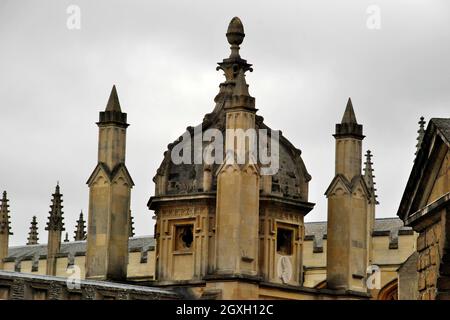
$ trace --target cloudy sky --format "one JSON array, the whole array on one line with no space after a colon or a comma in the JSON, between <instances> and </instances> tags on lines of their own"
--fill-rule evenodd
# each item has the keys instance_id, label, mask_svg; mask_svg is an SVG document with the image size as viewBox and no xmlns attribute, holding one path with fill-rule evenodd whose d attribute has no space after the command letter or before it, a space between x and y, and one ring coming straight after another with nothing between
<instances>
[{"instance_id":1,"label":"cloudy sky","mask_svg":"<svg viewBox=\"0 0 450 320\"><path fill-rule=\"evenodd\" d=\"M47 233L43 230L48 214L51 194L58 180L64 195L64 212L66 228L72 238L76 219L81 209L87 213L89 187L85 184L97 161L97 113L105 108L112 85L116 84L123 111L128 113L127 166L136 184L132 192L132 210L138 235L153 234L152 212L147 209L146 204L154 189L152 180L166 146L180 135L188 125L196 125L214 106L213 99L223 78L221 72L215 71L216 63L230 54L224 33L232 16L239 16L244 24L246 35L240 54L254 65L254 72L247 75L251 94L255 97L259 113L270 127L281 130L295 146L302 150L305 163L313 178L310 184L310 200L317 206L307 217L307 221L326 220L326 200L323 194L334 174L334 125L341 120L347 99L351 95L358 122L364 124L364 148L372 150L380 204L377 209L377 217L395 216L413 161L418 117L450 117L450 3L446 0L263 1L159 0L152 1L0 0L0 189L8 190L14 235L11 240L13 245L25 244L31 217L37 214L41 241L46 243ZM80 29L67 29L67 8L73 4L81 9ZM380 29L368 29L368 7L374 5L380 9Z\"/></svg>"}]
</instances>

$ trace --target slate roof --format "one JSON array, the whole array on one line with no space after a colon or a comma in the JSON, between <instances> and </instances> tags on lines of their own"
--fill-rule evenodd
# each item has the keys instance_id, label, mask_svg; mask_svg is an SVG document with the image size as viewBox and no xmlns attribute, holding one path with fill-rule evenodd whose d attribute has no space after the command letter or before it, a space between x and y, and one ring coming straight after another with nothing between
<instances>
[{"instance_id":1,"label":"slate roof","mask_svg":"<svg viewBox=\"0 0 450 320\"><path fill-rule=\"evenodd\" d=\"M374 230L373 235L376 236L389 235L393 232L397 231L401 234L412 234L412 228L404 226L403 221L395 216L391 218L379 218L375 220ZM327 221L322 221L320 222L313 222L305 223L305 240L313 240L313 237L318 238L326 238L327 230Z\"/></svg>"},{"instance_id":2,"label":"slate roof","mask_svg":"<svg viewBox=\"0 0 450 320\"><path fill-rule=\"evenodd\" d=\"M398 218L381 218L375 220L374 232L373 236L390 236L394 238L398 235L407 234L412 234L412 228L404 226L402 221ZM46 259L47 249L47 244L38 244L36 245L14 246L9 248L9 254L5 261L30 260L38 256L42 259ZM320 249L322 239L326 239L327 227L327 221L313 222L305 223L305 241L309 241L313 240L318 242L316 246ZM156 242L152 236L131 237L129 243L129 252L144 252L154 250ZM86 241L74 241L70 242L65 242L61 243L61 247L60 256L84 256L86 251Z\"/></svg>"},{"instance_id":3,"label":"slate roof","mask_svg":"<svg viewBox=\"0 0 450 320\"><path fill-rule=\"evenodd\" d=\"M25 260L29 260L36 256L42 258L46 258L47 252L47 244L39 244L35 245L15 246L9 248L9 254L5 261ZM142 252L154 250L155 245L155 239L151 236L142 236L138 237L134 237L129 239L129 252ZM84 256L86 251L86 240L80 241L65 242L61 243L60 256Z\"/></svg>"},{"instance_id":4,"label":"slate roof","mask_svg":"<svg viewBox=\"0 0 450 320\"><path fill-rule=\"evenodd\" d=\"M412 228L404 226L403 221L398 218L395 217L391 218L380 218L375 220L374 229L372 236L389 236L389 249L398 249L398 239L399 235L409 235L413 234ZM323 240L327 238L327 221L322 222L315 222L305 223L305 241L313 241L313 253L323 253Z\"/></svg>"},{"instance_id":5,"label":"slate roof","mask_svg":"<svg viewBox=\"0 0 450 320\"><path fill-rule=\"evenodd\" d=\"M442 141L450 148L450 118L432 118L429 122L416 156L412 169L401 200L397 215L405 221L413 214L420 209L418 204L420 199L423 195L424 189L423 185L424 185L428 175L427 172L427 167L435 161L436 155L433 151L439 144L433 143L435 136L439 136Z\"/></svg>"}]
</instances>

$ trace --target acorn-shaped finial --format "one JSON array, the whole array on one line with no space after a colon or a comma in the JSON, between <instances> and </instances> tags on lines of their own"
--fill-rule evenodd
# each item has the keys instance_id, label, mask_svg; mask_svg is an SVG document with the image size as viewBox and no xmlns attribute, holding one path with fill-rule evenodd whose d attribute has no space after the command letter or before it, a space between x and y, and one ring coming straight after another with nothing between
<instances>
[{"instance_id":1,"label":"acorn-shaped finial","mask_svg":"<svg viewBox=\"0 0 450 320\"><path fill-rule=\"evenodd\" d=\"M234 17L230 22L227 31L226 36L228 41L230 45L238 45L238 46L242 43L245 36L244 29L243 25L239 17Z\"/></svg>"},{"instance_id":2,"label":"acorn-shaped finial","mask_svg":"<svg viewBox=\"0 0 450 320\"><path fill-rule=\"evenodd\" d=\"M228 41L231 46L231 51L230 58L234 58L239 57L239 45L242 43L245 36L244 29L243 25L239 17L234 17L230 22L227 31L226 36Z\"/></svg>"}]
</instances>

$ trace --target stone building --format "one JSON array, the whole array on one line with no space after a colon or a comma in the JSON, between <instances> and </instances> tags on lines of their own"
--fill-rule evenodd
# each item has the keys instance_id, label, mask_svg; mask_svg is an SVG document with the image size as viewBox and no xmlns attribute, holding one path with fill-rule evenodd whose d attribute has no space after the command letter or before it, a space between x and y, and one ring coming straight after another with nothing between
<instances>
[{"instance_id":1,"label":"stone building","mask_svg":"<svg viewBox=\"0 0 450 320\"><path fill-rule=\"evenodd\" d=\"M169 144L154 178L155 188L148 201L148 206L155 214L154 236L134 237L130 207L133 180L125 165L127 118L120 105L116 87L112 89L105 111L100 112L99 127L98 162L87 183L90 191L87 227L82 214L77 222L74 241L61 243L61 234L64 229L61 191L59 184L53 195L48 225L48 244L38 244L37 220L33 219L27 246L9 247L10 217L5 192L0 209L0 268L0 298L35 299L177 299L185 298L220 299L390 299L413 298L415 273L410 272L416 249L416 225L405 226L399 218L375 219L377 200L373 171L372 154L368 150L363 163L363 125L358 123L351 99L347 102L334 136L336 143L335 175L325 193L328 203L328 222L304 223L306 214L314 214L314 205L308 197L308 187L311 177L302 158L302 152L282 134L266 125L254 97L250 93L245 75L253 66L240 56L240 47L245 37L244 28L239 18L231 19L226 35L231 51L230 55L217 64L225 77L214 100L214 107L198 126L188 128L180 138ZM410 224L410 195L414 184L421 180L415 176L402 203L400 218ZM424 165L425 149L435 143L428 128L421 144L415 167ZM266 142L271 155L279 160L276 170L262 157L265 151L260 148L252 149L255 141ZM427 254L440 245L434 239L417 243L420 262L426 249ZM449 188L445 178L432 194L436 195ZM80 278L78 289L74 290L66 284L74 279L74 273ZM244 132L244 139L240 144L238 135L229 133ZM421 296L426 292L431 296L430 290L421 288ZM222 162L205 161L222 157ZM174 162L174 155L183 160Z\"/></svg>"},{"instance_id":2,"label":"stone building","mask_svg":"<svg viewBox=\"0 0 450 320\"><path fill-rule=\"evenodd\" d=\"M417 258L416 269L418 273L418 298L424 300L432 300L437 299L450 300L450 250L449 246L450 232L450 118L434 118L429 121L426 131L419 130L419 141L415 161L398 210L398 215L407 225L412 227L419 235L417 239Z\"/></svg>"}]
</instances>

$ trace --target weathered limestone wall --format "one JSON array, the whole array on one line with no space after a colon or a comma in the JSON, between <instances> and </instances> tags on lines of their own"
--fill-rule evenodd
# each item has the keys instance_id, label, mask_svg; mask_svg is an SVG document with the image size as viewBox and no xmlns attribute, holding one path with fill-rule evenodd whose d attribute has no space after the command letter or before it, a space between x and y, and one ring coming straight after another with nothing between
<instances>
[{"instance_id":1,"label":"weathered limestone wall","mask_svg":"<svg viewBox=\"0 0 450 320\"><path fill-rule=\"evenodd\" d=\"M260 225L259 232L260 236L259 253L259 263L260 273L264 280L277 283L283 283L293 285L302 285L303 281L303 240L304 228L303 219L304 215L301 211L265 204L261 204L260 211ZM281 228L292 231L292 237L291 241L292 245L291 251L286 253L277 251L277 232Z\"/></svg>"},{"instance_id":2,"label":"weathered limestone wall","mask_svg":"<svg viewBox=\"0 0 450 320\"><path fill-rule=\"evenodd\" d=\"M437 288L437 282L439 274L439 268L443 251L444 242L443 221L439 219L439 221L429 226L420 233L417 239L417 249L418 253L417 266L417 270L419 274L418 281L418 298L422 300L433 300L436 298Z\"/></svg>"},{"instance_id":3,"label":"weathered limestone wall","mask_svg":"<svg viewBox=\"0 0 450 320\"><path fill-rule=\"evenodd\" d=\"M190 280L202 278L207 272L212 270L215 256L214 238L215 218L215 200L208 196L206 198L196 199L182 199L176 204L162 205L155 210L157 218L156 233L157 244L156 254L159 258L156 262L156 280L161 281ZM192 232L192 239L191 243L186 242L185 234L186 230Z\"/></svg>"}]
</instances>

